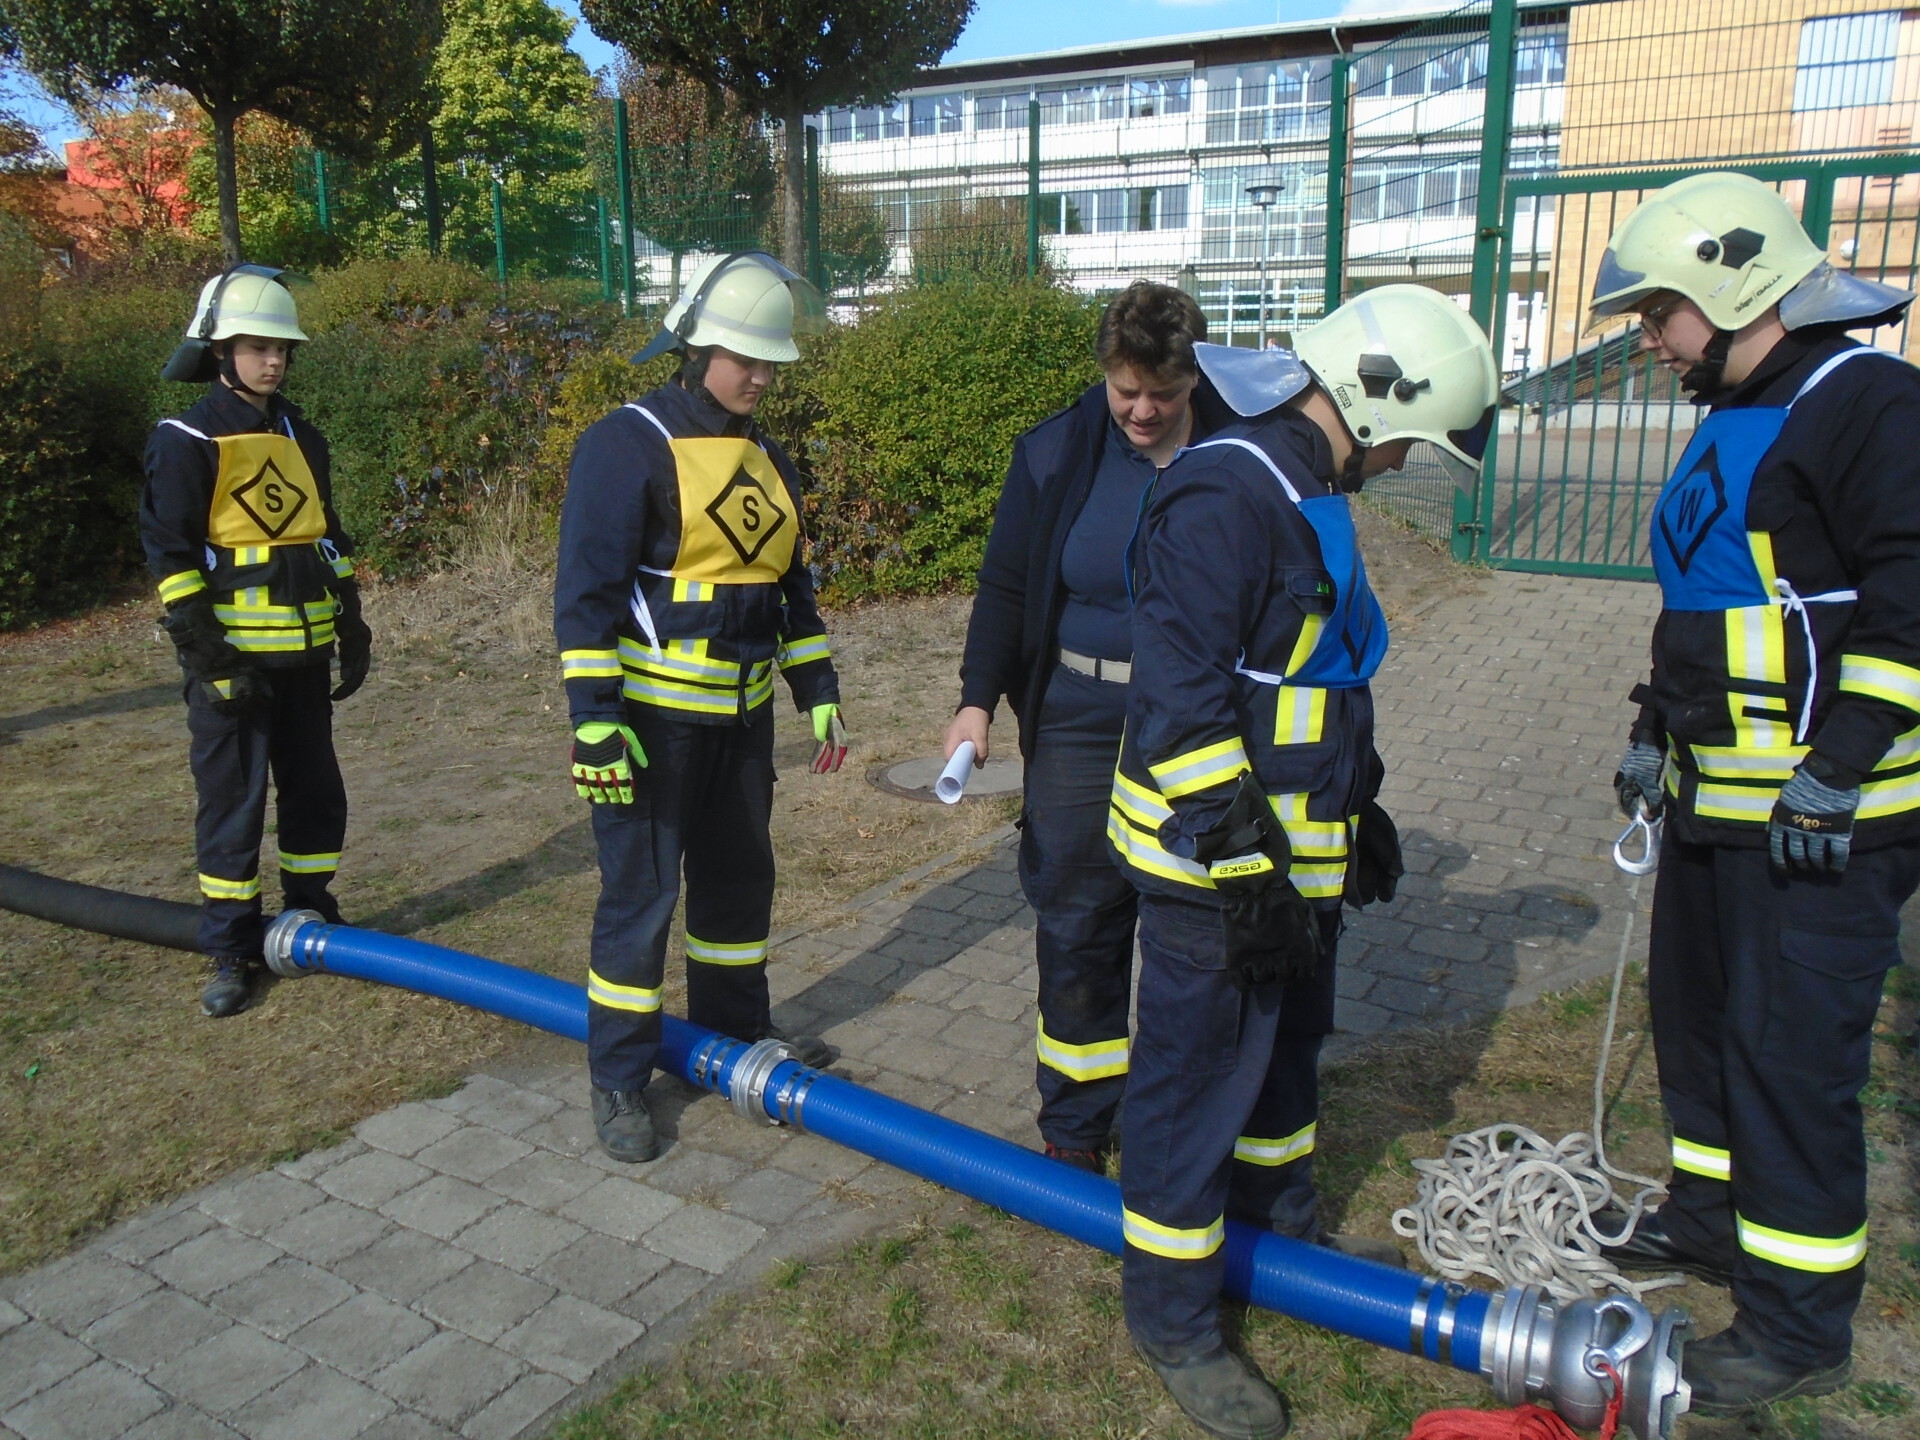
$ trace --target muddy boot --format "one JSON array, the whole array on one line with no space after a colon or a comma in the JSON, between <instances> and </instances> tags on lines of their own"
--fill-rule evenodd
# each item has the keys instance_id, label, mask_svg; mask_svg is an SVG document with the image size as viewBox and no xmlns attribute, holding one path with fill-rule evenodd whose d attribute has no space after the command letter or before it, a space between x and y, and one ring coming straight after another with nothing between
<instances>
[{"instance_id":1,"label":"muddy boot","mask_svg":"<svg viewBox=\"0 0 1920 1440\"><path fill-rule=\"evenodd\" d=\"M607 1156L624 1163L642 1163L653 1160L659 1153L659 1143L643 1091L609 1091L594 1087L592 1091L592 1112L599 1144Z\"/></svg>"},{"instance_id":2,"label":"muddy boot","mask_svg":"<svg viewBox=\"0 0 1920 1440\"><path fill-rule=\"evenodd\" d=\"M1398 1269L1407 1269L1405 1255L1397 1245L1389 1241L1369 1237L1322 1232L1318 1244L1340 1253Z\"/></svg>"},{"instance_id":3,"label":"muddy boot","mask_svg":"<svg viewBox=\"0 0 1920 1440\"><path fill-rule=\"evenodd\" d=\"M1163 1361L1136 1340L1135 1347L1160 1379L1185 1415L1198 1427L1221 1440L1278 1440L1290 1429L1290 1415L1285 1398L1244 1359L1223 1347L1180 1361Z\"/></svg>"},{"instance_id":4,"label":"muddy boot","mask_svg":"<svg viewBox=\"0 0 1920 1440\"><path fill-rule=\"evenodd\" d=\"M1769 1357L1741 1333L1737 1325L1686 1346L1683 1372L1692 1389L1691 1413L1709 1417L1735 1416L1758 1407L1796 1397L1828 1395L1844 1386L1850 1377L1850 1357L1830 1366L1801 1367Z\"/></svg>"},{"instance_id":5,"label":"muddy boot","mask_svg":"<svg viewBox=\"0 0 1920 1440\"><path fill-rule=\"evenodd\" d=\"M249 997L248 965L246 961L223 957L210 957L210 964L215 968L201 991L200 1003L202 1015L213 1018L229 1017L246 1009Z\"/></svg>"},{"instance_id":6,"label":"muddy boot","mask_svg":"<svg viewBox=\"0 0 1920 1440\"><path fill-rule=\"evenodd\" d=\"M1045 1154L1049 1158L1103 1177L1106 1173L1106 1151L1102 1148L1083 1149L1059 1146L1048 1140L1045 1144Z\"/></svg>"}]
</instances>

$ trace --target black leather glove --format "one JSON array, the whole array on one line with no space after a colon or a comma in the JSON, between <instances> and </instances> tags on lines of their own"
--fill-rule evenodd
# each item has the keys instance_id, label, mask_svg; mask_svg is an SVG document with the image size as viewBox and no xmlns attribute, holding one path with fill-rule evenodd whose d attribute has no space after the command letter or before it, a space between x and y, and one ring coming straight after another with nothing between
<instances>
[{"instance_id":1,"label":"black leather glove","mask_svg":"<svg viewBox=\"0 0 1920 1440\"><path fill-rule=\"evenodd\" d=\"M1226 967L1231 982L1243 992L1265 983L1287 984L1314 975L1322 952L1318 921L1309 903L1288 878L1292 852L1284 831L1250 771L1242 773L1233 802L1218 824L1196 840L1195 857L1205 864L1222 901Z\"/></svg>"},{"instance_id":2,"label":"black leather glove","mask_svg":"<svg viewBox=\"0 0 1920 1440\"><path fill-rule=\"evenodd\" d=\"M266 687L254 666L231 644L214 612L212 597L203 591L170 605L162 623L176 647L179 662L189 677L203 685L214 710L224 714L236 713L265 697Z\"/></svg>"},{"instance_id":3,"label":"black leather glove","mask_svg":"<svg viewBox=\"0 0 1920 1440\"><path fill-rule=\"evenodd\" d=\"M1391 818L1374 799L1363 803L1358 813L1352 871L1354 878L1354 900L1357 906L1395 899L1398 881L1405 873L1397 829Z\"/></svg>"},{"instance_id":4,"label":"black leather glove","mask_svg":"<svg viewBox=\"0 0 1920 1440\"><path fill-rule=\"evenodd\" d=\"M362 618L359 585L351 580L343 580L336 594L340 607L335 623L335 631L340 681L329 697L332 701L339 702L351 696L364 684L370 669L371 631Z\"/></svg>"}]
</instances>

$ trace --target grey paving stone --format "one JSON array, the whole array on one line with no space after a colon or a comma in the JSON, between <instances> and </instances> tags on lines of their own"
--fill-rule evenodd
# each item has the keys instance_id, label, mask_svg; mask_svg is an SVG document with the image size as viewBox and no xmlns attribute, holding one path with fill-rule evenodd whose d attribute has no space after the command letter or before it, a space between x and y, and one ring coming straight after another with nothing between
<instances>
[{"instance_id":1,"label":"grey paving stone","mask_svg":"<svg viewBox=\"0 0 1920 1440\"><path fill-rule=\"evenodd\" d=\"M475 1076L455 1095L428 1103L475 1124L485 1125L506 1134L514 1134L541 1120L551 1116L562 1108L562 1102L548 1095L514 1086L483 1076ZM483 1080L490 1081L484 1085L477 1083Z\"/></svg>"},{"instance_id":2,"label":"grey paving stone","mask_svg":"<svg viewBox=\"0 0 1920 1440\"><path fill-rule=\"evenodd\" d=\"M490 1211L506 1203L503 1197L452 1176L437 1175L422 1184L395 1197L379 1207L381 1213L400 1224L442 1239L450 1239Z\"/></svg>"},{"instance_id":3,"label":"grey paving stone","mask_svg":"<svg viewBox=\"0 0 1920 1440\"><path fill-rule=\"evenodd\" d=\"M476 1261L470 1253L416 1231L400 1230L385 1237L334 1266L334 1273L351 1283L406 1305Z\"/></svg>"},{"instance_id":4,"label":"grey paving stone","mask_svg":"<svg viewBox=\"0 0 1920 1440\"><path fill-rule=\"evenodd\" d=\"M327 1365L352 1376L365 1378L393 1363L436 1334L436 1327L428 1320L408 1308L374 1294L360 1293L298 1330L289 1339L293 1345Z\"/></svg>"},{"instance_id":5,"label":"grey paving stone","mask_svg":"<svg viewBox=\"0 0 1920 1440\"><path fill-rule=\"evenodd\" d=\"M536 1372L523 1377L462 1426L461 1435L469 1440L511 1440L527 1432L532 1425L571 1394L573 1387L568 1381L555 1374Z\"/></svg>"},{"instance_id":6,"label":"grey paving stone","mask_svg":"<svg viewBox=\"0 0 1920 1440\"><path fill-rule=\"evenodd\" d=\"M402 1156L410 1157L458 1128L460 1124L458 1117L423 1102L411 1102L368 1118L356 1126L355 1133L367 1145Z\"/></svg>"},{"instance_id":7,"label":"grey paving stone","mask_svg":"<svg viewBox=\"0 0 1920 1440\"><path fill-rule=\"evenodd\" d=\"M408 1159L379 1150L370 1150L324 1172L317 1179L317 1184L337 1199L366 1208L377 1208L401 1193L430 1179L432 1172Z\"/></svg>"},{"instance_id":8,"label":"grey paving stone","mask_svg":"<svg viewBox=\"0 0 1920 1440\"><path fill-rule=\"evenodd\" d=\"M962 1013L940 1035L941 1042L961 1050L997 1058L1006 1058L1029 1051L1034 1044L1034 1033L1027 1028L976 1013Z\"/></svg>"},{"instance_id":9,"label":"grey paving stone","mask_svg":"<svg viewBox=\"0 0 1920 1440\"><path fill-rule=\"evenodd\" d=\"M310 1366L244 1406L233 1417L234 1423L252 1440L352 1440L396 1408L393 1400L354 1380L324 1367Z\"/></svg>"},{"instance_id":10,"label":"grey paving stone","mask_svg":"<svg viewBox=\"0 0 1920 1440\"><path fill-rule=\"evenodd\" d=\"M456 1440L456 1432L411 1410L397 1410L362 1433L358 1440Z\"/></svg>"},{"instance_id":11,"label":"grey paving stone","mask_svg":"<svg viewBox=\"0 0 1920 1440\"><path fill-rule=\"evenodd\" d=\"M951 973L1000 984L1008 983L1023 972L1033 961L1032 932L1007 928L994 933L947 961L945 968Z\"/></svg>"},{"instance_id":12,"label":"grey paving stone","mask_svg":"<svg viewBox=\"0 0 1920 1440\"><path fill-rule=\"evenodd\" d=\"M229 1318L205 1304L173 1290L157 1290L100 1319L79 1338L101 1353L142 1374L230 1326Z\"/></svg>"},{"instance_id":13,"label":"grey paving stone","mask_svg":"<svg viewBox=\"0 0 1920 1440\"><path fill-rule=\"evenodd\" d=\"M148 1378L160 1389L212 1414L224 1416L280 1382L307 1363L306 1357L289 1346L243 1326L233 1325L150 1372Z\"/></svg>"},{"instance_id":14,"label":"grey paving stone","mask_svg":"<svg viewBox=\"0 0 1920 1440\"><path fill-rule=\"evenodd\" d=\"M535 1279L604 1307L615 1305L668 1267L668 1259L643 1247L591 1231L531 1272Z\"/></svg>"},{"instance_id":15,"label":"grey paving stone","mask_svg":"<svg viewBox=\"0 0 1920 1440\"><path fill-rule=\"evenodd\" d=\"M159 1282L133 1266L98 1251L87 1251L29 1272L13 1289L12 1298L20 1309L71 1334L79 1333L96 1321L158 1287Z\"/></svg>"},{"instance_id":16,"label":"grey paving stone","mask_svg":"<svg viewBox=\"0 0 1920 1440\"><path fill-rule=\"evenodd\" d=\"M689 1147L683 1142L658 1166L649 1171L646 1180L648 1186L685 1198L702 1193L718 1194L749 1168L736 1158L710 1151Z\"/></svg>"},{"instance_id":17,"label":"grey paving stone","mask_svg":"<svg viewBox=\"0 0 1920 1440\"><path fill-rule=\"evenodd\" d=\"M261 1241L222 1227L199 1234L150 1262L147 1269L165 1283L200 1299L261 1271L280 1257L282 1252Z\"/></svg>"},{"instance_id":18,"label":"grey paving stone","mask_svg":"<svg viewBox=\"0 0 1920 1440\"><path fill-rule=\"evenodd\" d=\"M220 1311L277 1339L285 1339L296 1330L355 1295L355 1287L317 1266L286 1256L256 1274L212 1295L209 1303Z\"/></svg>"},{"instance_id":19,"label":"grey paving stone","mask_svg":"<svg viewBox=\"0 0 1920 1440\"><path fill-rule=\"evenodd\" d=\"M525 1358L540 1369L559 1374L579 1385L589 1379L599 1367L622 1352L644 1334L645 1326L629 1318L572 1296L558 1296L498 1339L499 1347Z\"/></svg>"},{"instance_id":20,"label":"grey paving stone","mask_svg":"<svg viewBox=\"0 0 1920 1440\"><path fill-rule=\"evenodd\" d=\"M584 1227L554 1215L524 1206L506 1204L460 1234L455 1243L485 1259L521 1272L534 1269L587 1233Z\"/></svg>"},{"instance_id":21,"label":"grey paving stone","mask_svg":"<svg viewBox=\"0 0 1920 1440\"><path fill-rule=\"evenodd\" d=\"M491 1174L485 1182L487 1188L521 1204L544 1210L555 1210L590 1189L604 1178L604 1172L568 1157L541 1149Z\"/></svg>"},{"instance_id":22,"label":"grey paving stone","mask_svg":"<svg viewBox=\"0 0 1920 1440\"><path fill-rule=\"evenodd\" d=\"M430 1290L416 1302L418 1310L439 1323L489 1344L555 1295L553 1288L482 1259Z\"/></svg>"},{"instance_id":23,"label":"grey paving stone","mask_svg":"<svg viewBox=\"0 0 1920 1440\"><path fill-rule=\"evenodd\" d=\"M527 1371L526 1363L464 1335L444 1331L376 1376L373 1383L380 1392L444 1425L456 1426L483 1407Z\"/></svg>"},{"instance_id":24,"label":"grey paving stone","mask_svg":"<svg viewBox=\"0 0 1920 1440\"><path fill-rule=\"evenodd\" d=\"M497 1171L531 1153L533 1146L493 1129L476 1125L466 1125L419 1151L413 1158L439 1172L477 1183L482 1182Z\"/></svg>"},{"instance_id":25,"label":"grey paving stone","mask_svg":"<svg viewBox=\"0 0 1920 1440\"><path fill-rule=\"evenodd\" d=\"M259 1236L285 1220L323 1202L327 1196L309 1183L270 1171L249 1177L230 1186L217 1188L200 1199L198 1207L218 1221L244 1233Z\"/></svg>"},{"instance_id":26,"label":"grey paving stone","mask_svg":"<svg viewBox=\"0 0 1920 1440\"><path fill-rule=\"evenodd\" d=\"M679 1310L716 1282L710 1274L693 1266L674 1264L613 1308L651 1328Z\"/></svg>"},{"instance_id":27,"label":"grey paving stone","mask_svg":"<svg viewBox=\"0 0 1920 1440\"><path fill-rule=\"evenodd\" d=\"M816 1136L797 1133L791 1137L773 1162L780 1170L820 1183L847 1181L871 1167L874 1162L855 1152Z\"/></svg>"},{"instance_id":28,"label":"grey paving stone","mask_svg":"<svg viewBox=\"0 0 1920 1440\"><path fill-rule=\"evenodd\" d=\"M949 1008L960 1010L976 1010L994 1020L1021 1024L1028 1044L1032 1042L1033 1026L1028 1022L1035 1000L1035 975L1024 974L1008 984L977 980L969 982L961 992L948 1001Z\"/></svg>"},{"instance_id":29,"label":"grey paving stone","mask_svg":"<svg viewBox=\"0 0 1920 1440\"><path fill-rule=\"evenodd\" d=\"M238 1432L196 1408L176 1402L126 1433L120 1440L243 1440Z\"/></svg>"},{"instance_id":30,"label":"grey paving stone","mask_svg":"<svg viewBox=\"0 0 1920 1440\"><path fill-rule=\"evenodd\" d=\"M619 1177L608 1177L598 1185L561 1207L558 1214L587 1227L623 1240L635 1241L685 1203L678 1198Z\"/></svg>"},{"instance_id":31,"label":"grey paving stone","mask_svg":"<svg viewBox=\"0 0 1920 1440\"><path fill-rule=\"evenodd\" d=\"M96 1357L92 1350L45 1324L29 1322L0 1337L0 1411L4 1411L66 1378L94 1361Z\"/></svg>"},{"instance_id":32,"label":"grey paving stone","mask_svg":"<svg viewBox=\"0 0 1920 1440\"><path fill-rule=\"evenodd\" d=\"M1 1420L26 1440L101 1440L118 1435L165 1407L167 1399L141 1378L111 1361L99 1360L5 1413Z\"/></svg>"},{"instance_id":33,"label":"grey paving stone","mask_svg":"<svg viewBox=\"0 0 1920 1440\"><path fill-rule=\"evenodd\" d=\"M687 1205L645 1233L643 1244L673 1260L719 1274L752 1249L766 1233L765 1227L743 1217L727 1214L698 1205Z\"/></svg>"},{"instance_id":34,"label":"grey paving stone","mask_svg":"<svg viewBox=\"0 0 1920 1440\"><path fill-rule=\"evenodd\" d=\"M263 1238L269 1243L304 1260L329 1267L371 1245L392 1228L392 1224L376 1212L329 1198L314 1208L304 1211L266 1232Z\"/></svg>"},{"instance_id":35,"label":"grey paving stone","mask_svg":"<svg viewBox=\"0 0 1920 1440\"><path fill-rule=\"evenodd\" d=\"M920 972L899 989L895 997L937 1005L947 1001L970 982L964 977L956 976L942 969L928 969Z\"/></svg>"},{"instance_id":36,"label":"grey paving stone","mask_svg":"<svg viewBox=\"0 0 1920 1440\"><path fill-rule=\"evenodd\" d=\"M821 1188L817 1183L778 1169L766 1169L748 1173L727 1188L724 1207L728 1212L768 1226L778 1225L818 1196Z\"/></svg>"},{"instance_id":37,"label":"grey paving stone","mask_svg":"<svg viewBox=\"0 0 1920 1440\"><path fill-rule=\"evenodd\" d=\"M109 1236L104 1246L108 1253L133 1264L144 1264L213 1227L215 1222L199 1210L188 1208L162 1212L135 1220L116 1234Z\"/></svg>"},{"instance_id":38,"label":"grey paving stone","mask_svg":"<svg viewBox=\"0 0 1920 1440\"><path fill-rule=\"evenodd\" d=\"M27 1322L29 1316L6 1300L0 1300L0 1334L3 1334Z\"/></svg>"},{"instance_id":39,"label":"grey paving stone","mask_svg":"<svg viewBox=\"0 0 1920 1440\"><path fill-rule=\"evenodd\" d=\"M322 1173L362 1154L370 1147L357 1138L351 1138L338 1145L309 1151L275 1167L277 1172L295 1179L310 1181Z\"/></svg>"}]
</instances>

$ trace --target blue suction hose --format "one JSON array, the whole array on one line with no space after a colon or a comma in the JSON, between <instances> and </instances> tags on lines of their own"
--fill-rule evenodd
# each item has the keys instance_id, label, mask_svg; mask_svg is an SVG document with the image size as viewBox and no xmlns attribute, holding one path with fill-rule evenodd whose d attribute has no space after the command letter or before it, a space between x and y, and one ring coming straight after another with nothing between
<instances>
[{"instance_id":1,"label":"blue suction hose","mask_svg":"<svg viewBox=\"0 0 1920 1440\"><path fill-rule=\"evenodd\" d=\"M1493 1294L1394 1269L1229 1221L1225 1229L1227 1292L1265 1309L1488 1378L1503 1401L1543 1400L1576 1425L1599 1425L1609 1394L1596 1362L1603 1357L1622 1375L1629 1396L1622 1420L1642 1440L1666 1440L1688 1397L1678 1366L1687 1317L1675 1309L1655 1318L1631 1300L1577 1301L1562 1308L1531 1285ZM743 1042L666 1015L658 1067L728 1098L738 1114L805 1130L1117 1256L1124 1247L1119 1187L1114 1182L792 1061L778 1041ZM384 984L466 1005L585 1043L588 1003L582 986L420 941L324 923L314 912L293 911L274 921L265 942L268 965L284 978L322 972Z\"/></svg>"}]
</instances>

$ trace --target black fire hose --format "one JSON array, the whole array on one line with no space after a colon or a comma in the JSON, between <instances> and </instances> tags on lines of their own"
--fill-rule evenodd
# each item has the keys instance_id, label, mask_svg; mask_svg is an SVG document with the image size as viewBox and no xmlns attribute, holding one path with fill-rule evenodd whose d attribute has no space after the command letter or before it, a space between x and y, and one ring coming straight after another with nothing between
<instances>
[{"instance_id":1,"label":"black fire hose","mask_svg":"<svg viewBox=\"0 0 1920 1440\"><path fill-rule=\"evenodd\" d=\"M146 897L50 877L19 867L0 864L0 907L61 925L171 949L198 950L199 906Z\"/></svg>"}]
</instances>

